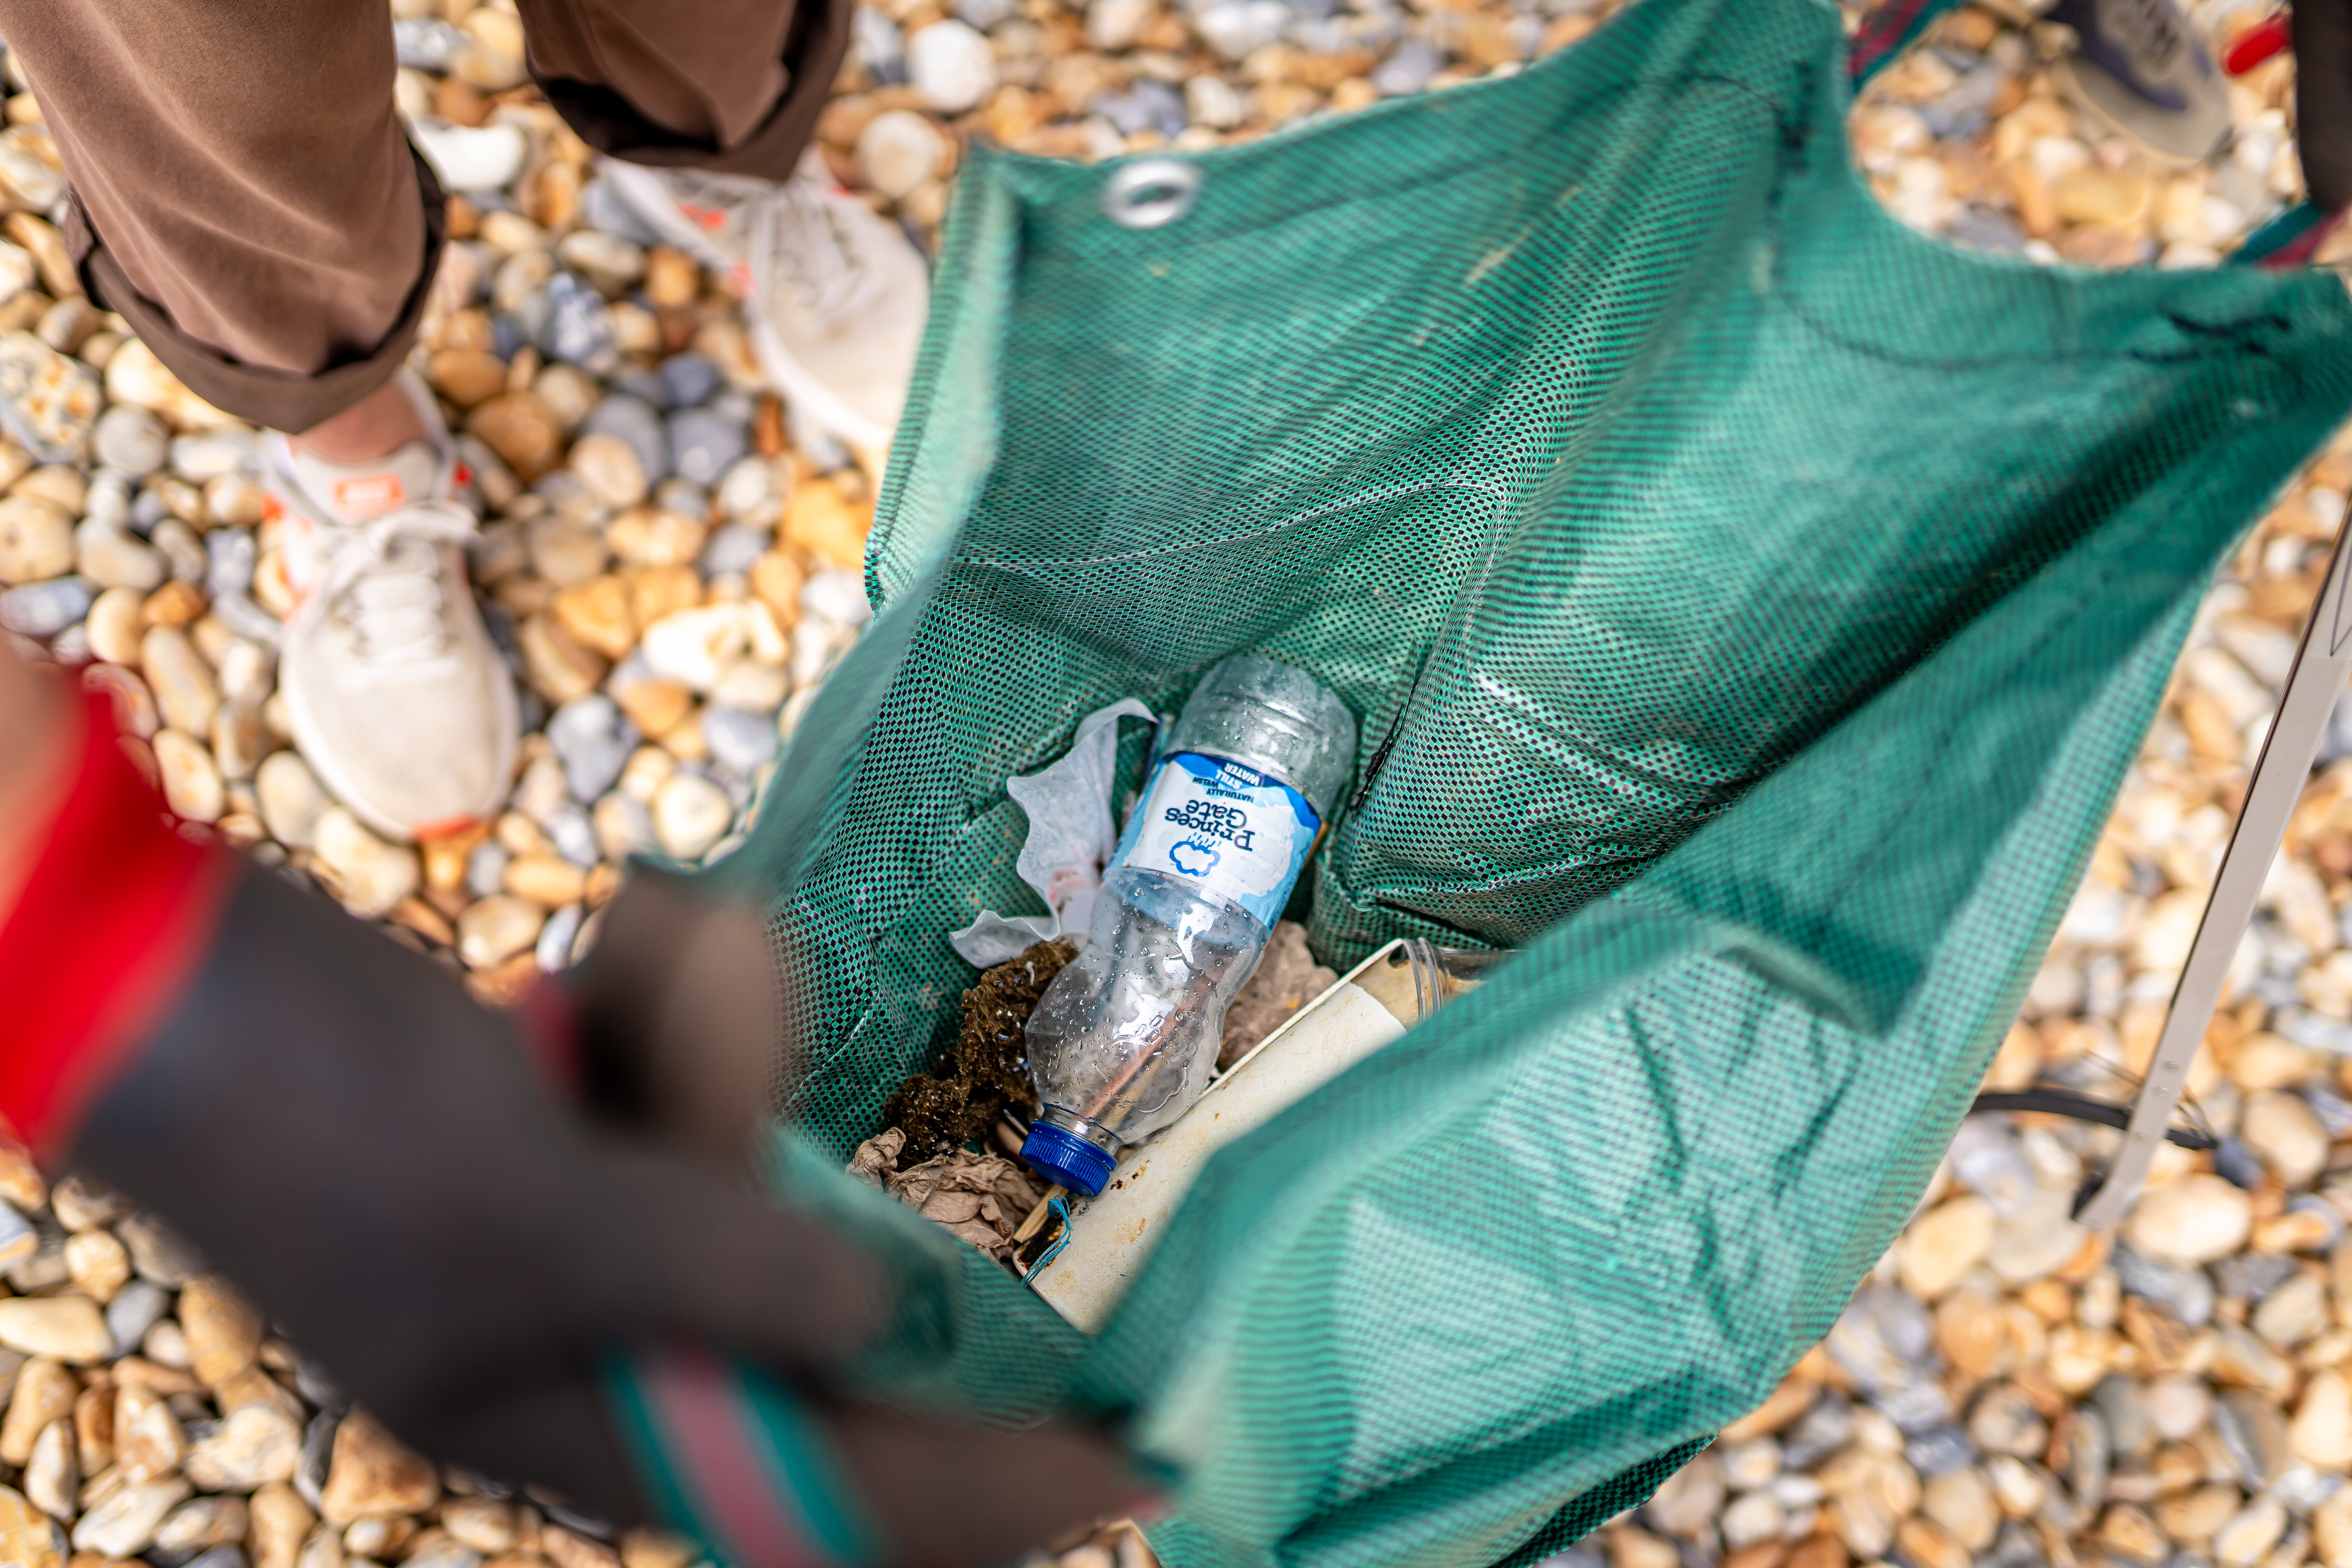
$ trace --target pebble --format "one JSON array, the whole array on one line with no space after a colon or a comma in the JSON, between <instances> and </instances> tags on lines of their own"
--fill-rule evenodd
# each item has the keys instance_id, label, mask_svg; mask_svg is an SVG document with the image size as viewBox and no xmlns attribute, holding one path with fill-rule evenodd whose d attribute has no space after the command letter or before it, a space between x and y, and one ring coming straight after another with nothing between
<instances>
[{"instance_id":1,"label":"pebble","mask_svg":"<svg viewBox=\"0 0 2352 1568\"><path fill-rule=\"evenodd\" d=\"M226 805L224 780L211 751L201 741L174 728L157 731L152 742L165 802L174 815L186 821L209 824L219 820Z\"/></svg>"},{"instance_id":2,"label":"pebble","mask_svg":"<svg viewBox=\"0 0 2352 1568\"><path fill-rule=\"evenodd\" d=\"M73 521L68 510L50 501L29 496L11 496L0 500L0 583L26 584L56 577L72 569L74 560Z\"/></svg>"},{"instance_id":3,"label":"pebble","mask_svg":"<svg viewBox=\"0 0 2352 1568\"><path fill-rule=\"evenodd\" d=\"M55 351L29 331L0 331L0 426L40 462L79 465L87 456L91 430L102 406L101 386L98 374L82 362Z\"/></svg>"},{"instance_id":4,"label":"pebble","mask_svg":"<svg viewBox=\"0 0 2352 1568\"><path fill-rule=\"evenodd\" d=\"M66 1363L87 1363L104 1360L110 1353L112 1342L98 1303L78 1293L47 1297L0 1300L0 1344L31 1356L49 1357Z\"/></svg>"},{"instance_id":5,"label":"pebble","mask_svg":"<svg viewBox=\"0 0 2352 1568\"><path fill-rule=\"evenodd\" d=\"M300 1453L301 1429L299 1420L273 1404L255 1403L234 1408L215 1430L191 1445L184 1468L191 1481L211 1492L247 1492L292 1479Z\"/></svg>"},{"instance_id":6,"label":"pebble","mask_svg":"<svg viewBox=\"0 0 2352 1568\"><path fill-rule=\"evenodd\" d=\"M255 1365L263 1339L264 1322L257 1310L220 1277L207 1275L191 1281L182 1291L177 1313L188 1342L192 1369L206 1386L219 1386Z\"/></svg>"},{"instance_id":7,"label":"pebble","mask_svg":"<svg viewBox=\"0 0 2352 1568\"><path fill-rule=\"evenodd\" d=\"M2306 1186L2326 1165L2331 1148L2329 1134L2309 1105L2300 1095L2274 1089L2249 1096L2240 1119L2241 1134L2250 1150L2289 1187Z\"/></svg>"},{"instance_id":8,"label":"pebble","mask_svg":"<svg viewBox=\"0 0 2352 1568\"><path fill-rule=\"evenodd\" d=\"M77 1516L80 1475L75 1437L70 1422L58 1419L42 1429L21 1477L25 1497L43 1512L60 1521L70 1521Z\"/></svg>"},{"instance_id":9,"label":"pebble","mask_svg":"<svg viewBox=\"0 0 2352 1568\"><path fill-rule=\"evenodd\" d=\"M167 1515L191 1494L191 1488L184 1479L173 1479L127 1485L85 1513L69 1537L76 1552L94 1552L111 1559L130 1558L146 1549Z\"/></svg>"},{"instance_id":10,"label":"pebble","mask_svg":"<svg viewBox=\"0 0 2352 1568\"><path fill-rule=\"evenodd\" d=\"M625 440L615 435L591 434L582 437L572 447L569 463L597 500L609 509L633 507L645 499L648 490L645 469L635 448Z\"/></svg>"},{"instance_id":11,"label":"pebble","mask_svg":"<svg viewBox=\"0 0 2352 1568\"><path fill-rule=\"evenodd\" d=\"M780 746L778 730L772 716L776 703L768 703L755 710L725 705L721 700L727 694L723 688L702 715L702 734L715 765L740 779L749 779L776 756ZM781 700L780 693L761 693L761 698L773 694Z\"/></svg>"},{"instance_id":12,"label":"pebble","mask_svg":"<svg viewBox=\"0 0 2352 1568\"><path fill-rule=\"evenodd\" d=\"M446 190L467 193L496 192L509 185L520 172L530 151L528 137L520 127L503 122L474 127L416 120L409 124L409 134Z\"/></svg>"},{"instance_id":13,"label":"pebble","mask_svg":"<svg viewBox=\"0 0 2352 1568\"><path fill-rule=\"evenodd\" d=\"M546 914L537 902L495 891L467 907L457 921L457 954L469 968L488 971L531 947L537 939ZM501 867L500 881L503 885L505 867Z\"/></svg>"},{"instance_id":14,"label":"pebble","mask_svg":"<svg viewBox=\"0 0 2352 1568\"><path fill-rule=\"evenodd\" d=\"M642 475L650 483L657 483L671 473L669 433L660 413L644 398L617 395L604 398L586 416L580 427L581 436L612 436L627 443L637 457ZM674 364L682 359L701 357L681 354L666 363Z\"/></svg>"},{"instance_id":15,"label":"pebble","mask_svg":"<svg viewBox=\"0 0 2352 1568\"><path fill-rule=\"evenodd\" d=\"M214 673L185 632L170 626L153 626L145 633L141 642L140 663L167 726L193 735L208 733L221 700Z\"/></svg>"},{"instance_id":16,"label":"pebble","mask_svg":"<svg viewBox=\"0 0 2352 1568\"><path fill-rule=\"evenodd\" d=\"M162 552L121 529L93 520L87 520L75 530L75 568L82 577L102 588L126 587L145 591L154 589L164 581L168 570Z\"/></svg>"},{"instance_id":17,"label":"pebble","mask_svg":"<svg viewBox=\"0 0 2352 1568\"><path fill-rule=\"evenodd\" d=\"M749 452L749 435L742 425L711 409L690 407L672 412L666 424L675 473L697 485L708 487L718 482L730 467Z\"/></svg>"},{"instance_id":18,"label":"pebble","mask_svg":"<svg viewBox=\"0 0 2352 1568\"><path fill-rule=\"evenodd\" d=\"M1996 1215L1991 1205L1982 1198L1970 1194L1953 1199L1913 1222L1906 1239L1901 1271L1905 1289L1920 1299L1932 1301L1942 1298L1987 1257L1993 1240Z\"/></svg>"},{"instance_id":19,"label":"pebble","mask_svg":"<svg viewBox=\"0 0 2352 1568\"><path fill-rule=\"evenodd\" d=\"M611 699L600 693L593 693L563 705L550 718L545 731L562 765L571 795L579 801L593 801L604 795L617 780L641 737Z\"/></svg>"},{"instance_id":20,"label":"pebble","mask_svg":"<svg viewBox=\"0 0 2352 1568\"><path fill-rule=\"evenodd\" d=\"M698 775L680 772L665 780L655 792L650 808L656 841L665 854L679 861L693 861L711 849L727 832L733 819L733 804L720 787Z\"/></svg>"},{"instance_id":21,"label":"pebble","mask_svg":"<svg viewBox=\"0 0 2352 1568\"><path fill-rule=\"evenodd\" d=\"M320 821L331 804L329 796L301 756L291 751L280 751L266 758L256 772L255 784L260 815L273 839L292 848L313 847Z\"/></svg>"},{"instance_id":22,"label":"pebble","mask_svg":"<svg viewBox=\"0 0 2352 1568\"><path fill-rule=\"evenodd\" d=\"M0 628L28 637L51 637L69 630L84 616L94 596L89 585L79 578L64 577L43 583L29 584L0 592Z\"/></svg>"},{"instance_id":23,"label":"pebble","mask_svg":"<svg viewBox=\"0 0 2352 1568\"><path fill-rule=\"evenodd\" d=\"M368 917L382 917L419 889L422 872L415 851L404 846L389 844L368 830L341 805L330 805L320 813L313 830L313 845L320 867L333 878L341 901L354 912Z\"/></svg>"},{"instance_id":24,"label":"pebble","mask_svg":"<svg viewBox=\"0 0 2352 1568\"><path fill-rule=\"evenodd\" d=\"M874 117L858 135L855 152L859 173L868 185L895 200L905 197L936 174L948 155L946 140L929 120L909 110L887 110Z\"/></svg>"},{"instance_id":25,"label":"pebble","mask_svg":"<svg viewBox=\"0 0 2352 1568\"><path fill-rule=\"evenodd\" d=\"M2230 1254L2245 1241L2252 1220L2247 1194L2219 1177L2196 1173L2149 1191L2139 1201L2126 1224L2126 1234L2135 1249L2158 1261L2182 1264L2208 1263Z\"/></svg>"},{"instance_id":26,"label":"pebble","mask_svg":"<svg viewBox=\"0 0 2352 1568\"><path fill-rule=\"evenodd\" d=\"M438 1500L442 1488L433 1465L404 1447L366 1413L353 1412L335 1430L331 1464L318 1508L327 1522L341 1529L362 1518L420 1513Z\"/></svg>"}]
</instances>

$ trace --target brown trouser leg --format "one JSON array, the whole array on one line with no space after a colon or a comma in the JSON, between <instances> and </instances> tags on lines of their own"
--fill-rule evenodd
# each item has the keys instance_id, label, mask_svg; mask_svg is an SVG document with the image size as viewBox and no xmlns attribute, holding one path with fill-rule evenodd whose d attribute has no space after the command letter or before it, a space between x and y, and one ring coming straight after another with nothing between
<instances>
[{"instance_id":1,"label":"brown trouser leg","mask_svg":"<svg viewBox=\"0 0 2352 1568\"><path fill-rule=\"evenodd\" d=\"M125 316L155 353L198 394L228 412L272 427L301 431L351 405L391 377L414 339L441 244L440 192L407 146L393 107L394 47L381 0L0 0L0 27L37 96L77 194L76 241L92 297ZM551 100L593 146L638 162L782 177L808 139L847 43L850 0L521 0L533 70Z\"/></svg>"}]
</instances>

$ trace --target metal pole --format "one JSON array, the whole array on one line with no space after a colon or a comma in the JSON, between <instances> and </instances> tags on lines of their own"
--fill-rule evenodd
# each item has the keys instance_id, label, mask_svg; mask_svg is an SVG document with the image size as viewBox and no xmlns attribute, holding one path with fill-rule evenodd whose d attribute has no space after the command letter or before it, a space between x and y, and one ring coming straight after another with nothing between
<instances>
[{"instance_id":1,"label":"metal pole","mask_svg":"<svg viewBox=\"0 0 2352 1568\"><path fill-rule=\"evenodd\" d=\"M2249 782L2246 798L2176 988L2147 1074L2134 1104L2121 1152L2099 1184L2078 1202L2078 1222L2094 1229L2107 1229L2119 1221L2141 1189L2155 1152L2160 1146L2264 881L2305 783L2318 744L2352 664L2352 603L2347 603L2347 579L2352 577L2352 510L2347 511L2275 714Z\"/></svg>"}]
</instances>

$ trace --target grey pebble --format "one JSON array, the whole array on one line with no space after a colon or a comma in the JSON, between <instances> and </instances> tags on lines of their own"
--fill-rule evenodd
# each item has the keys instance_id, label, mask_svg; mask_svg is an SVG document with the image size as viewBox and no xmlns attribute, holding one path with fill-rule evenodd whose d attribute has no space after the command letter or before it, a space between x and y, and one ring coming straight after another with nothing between
<instances>
[{"instance_id":1,"label":"grey pebble","mask_svg":"<svg viewBox=\"0 0 2352 1568\"><path fill-rule=\"evenodd\" d=\"M2336 1054L2352 1054L2352 1023L2344 1023L2326 1017L2301 1005L2281 1007L2272 1015L2271 1028L2291 1042L2308 1048Z\"/></svg>"},{"instance_id":2,"label":"grey pebble","mask_svg":"<svg viewBox=\"0 0 2352 1568\"><path fill-rule=\"evenodd\" d=\"M854 15L852 31L852 54L879 86L901 85L907 80L903 37L900 28L888 16L870 5L858 5Z\"/></svg>"},{"instance_id":3,"label":"grey pebble","mask_svg":"<svg viewBox=\"0 0 2352 1568\"><path fill-rule=\"evenodd\" d=\"M1938 1382L1926 1376L1911 1386L1882 1393L1874 1401L1875 1407L1906 1435L1923 1432L1950 1421L1956 1414L1949 1395Z\"/></svg>"},{"instance_id":4,"label":"grey pebble","mask_svg":"<svg viewBox=\"0 0 2352 1568\"><path fill-rule=\"evenodd\" d=\"M165 1289L148 1279L136 1279L125 1284L107 1305L104 1317L113 1342L115 1355L127 1355L137 1350L148 1331L170 1310L173 1297Z\"/></svg>"},{"instance_id":5,"label":"grey pebble","mask_svg":"<svg viewBox=\"0 0 2352 1568\"><path fill-rule=\"evenodd\" d=\"M185 583L201 583L207 579L209 573L208 549L203 540L190 525L175 518L166 518L156 524L152 534L152 543L166 559L173 580Z\"/></svg>"},{"instance_id":6,"label":"grey pebble","mask_svg":"<svg viewBox=\"0 0 2352 1568\"><path fill-rule=\"evenodd\" d=\"M393 26L397 63L402 68L438 73L443 72L467 42L467 36L450 22L436 17L411 17L394 20Z\"/></svg>"},{"instance_id":7,"label":"grey pebble","mask_svg":"<svg viewBox=\"0 0 2352 1568\"><path fill-rule=\"evenodd\" d=\"M1958 1425L1939 1425L1911 1436L1905 1447L1905 1458L1923 1477L1932 1478L1965 1468L1974 1461L1975 1451L1966 1433Z\"/></svg>"},{"instance_id":8,"label":"grey pebble","mask_svg":"<svg viewBox=\"0 0 2352 1568\"><path fill-rule=\"evenodd\" d=\"M611 388L614 393L637 398L658 409L667 410L672 404L672 395L668 383L657 370L642 366L633 366L612 379Z\"/></svg>"},{"instance_id":9,"label":"grey pebble","mask_svg":"<svg viewBox=\"0 0 2352 1568\"><path fill-rule=\"evenodd\" d=\"M243 1547L234 1543L223 1543L210 1548L190 1560L184 1568L247 1568L247 1559Z\"/></svg>"},{"instance_id":10,"label":"grey pebble","mask_svg":"<svg viewBox=\"0 0 2352 1568\"><path fill-rule=\"evenodd\" d=\"M2284 1254L2246 1252L2226 1258L2214 1266L2214 1279L2221 1295L2259 1302L2280 1284L2298 1272L2294 1258Z\"/></svg>"},{"instance_id":11,"label":"grey pebble","mask_svg":"<svg viewBox=\"0 0 2352 1568\"><path fill-rule=\"evenodd\" d=\"M607 397L590 412L580 427L580 435L601 434L614 436L628 443L636 454L649 482L656 483L671 472L670 443L662 415L647 401L623 394Z\"/></svg>"},{"instance_id":12,"label":"grey pebble","mask_svg":"<svg viewBox=\"0 0 2352 1568\"><path fill-rule=\"evenodd\" d=\"M113 527L129 528L131 524L133 487L129 478L112 469L101 468L92 474L85 497L84 516Z\"/></svg>"},{"instance_id":13,"label":"grey pebble","mask_svg":"<svg viewBox=\"0 0 2352 1568\"><path fill-rule=\"evenodd\" d=\"M749 434L743 424L728 418L716 409L687 408L669 415L667 426L676 473L705 489L718 482L728 468L750 449Z\"/></svg>"},{"instance_id":14,"label":"grey pebble","mask_svg":"<svg viewBox=\"0 0 2352 1568\"><path fill-rule=\"evenodd\" d=\"M209 1270L203 1255L151 1213L141 1211L117 1223L116 1233L129 1252L134 1268L141 1277L174 1290Z\"/></svg>"},{"instance_id":15,"label":"grey pebble","mask_svg":"<svg viewBox=\"0 0 2352 1568\"><path fill-rule=\"evenodd\" d=\"M714 705L704 710L702 731L713 759L736 776L747 779L775 756L780 742L773 717Z\"/></svg>"},{"instance_id":16,"label":"grey pebble","mask_svg":"<svg viewBox=\"0 0 2352 1568\"><path fill-rule=\"evenodd\" d=\"M63 1282L70 1276L63 1255L68 1233L46 1212L30 1217L39 1240L34 1251L10 1265L5 1276L9 1285L20 1294L34 1294Z\"/></svg>"},{"instance_id":17,"label":"grey pebble","mask_svg":"<svg viewBox=\"0 0 2352 1568\"><path fill-rule=\"evenodd\" d=\"M2192 1328L2203 1326L2211 1317L2216 1296L2210 1278L2200 1268L2175 1267L2150 1260L2121 1244L2115 1247L2112 1258L2124 1291L2166 1305L2185 1324Z\"/></svg>"},{"instance_id":18,"label":"grey pebble","mask_svg":"<svg viewBox=\"0 0 2352 1568\"><path fill-rule=\"evenodd\" d=\"M2211 1421L2246 1487L2259 1491L2284 1469L2288 1455L2286 1422L2277 1405L2265 1395L2252 1389L2235 1388L2223 1392L2216 1402Z\"/></svg>"},{"instance_id":19,"label":"grey pebble","mask_svg":"<svg viewBox=\"0 0 2352 1568\"><path fill-rule=\"evenodd\" d=\"M661 242L661 236L645 222L609 181L600 176L592 180L583 188L581 215L584 226L649 247Z\"/></svg>"},{"instance_id":20,"label":"grey pebble","mask_svg":"<svg viewBox=\"0 0 2352 1568\"><path fill-rule=\"evenodd\" d=\"M310 1422L305 1430L300 1456L293 1480L297 1492L314 1509L320 1507L322 1491L331 1459L334 1436L340 1425L341 1415L323 1411Z\"/></svg>"},{"instance_id":21,"label":"grey pebble","mask_svg":"<svg viewBox=\"0 0 2352 1568\"><path fill-rule=\"evenodd\" d=\"M0 627L27 637L45 639L53 637L85 616L95 596L90 585L79 577L68 576L17 586L0 594Z\"/></svg>"},{"instance_id":22,"label":"grey pebble","mask_svg":"<svg viewBox=\"0 0 2352 1568\"><path fill-rule=\"evenodd\" d=\"M92 453L95 462L135 479L142 479L164 467L169 454L170 437L161 421L145 407L119 402L107 409L97 421L92 431Z\"/></svg>"},{"instance_id":23,"label":"grey pebble","mask_svg":"<svg viewBox=\"0 0 2352 1568\"><path fill-rule=\"evenodd\" d=\"M590 812L577 802L566 801L547 813L542 826L561 857L583 869L593 868L599 860L599 850Z\"/></svg>"},{"instance_id":24,"label":"grey pebble","mask_svg":"<svg viewBox=\"0 0 2352 1568\"><path fill-rule=\"evenodd\" d=\"M2112 1373L2094 1388L2089 1397L2104 1422L2112 1454L2126 1459L2146 1458L2154 1449L2158 1435L2137 1383L2130 1377Z\"/></svg>"},{"instance_id":25,"label":"grey pebble","mask_svg":"<svg viewBox=\"0 0 2352 1568\"><path fill-rule=\"evenodd\" d=\"M767 531L737 525L720 528L710 535L700 560L701 569L707 576L748 573L772 545L772 536Z\"/></svg>"},{"instance_id":26,"label":"grey pebble","mask_svg":"<svg viewBox=\"0 0 2352 1568\"><path fill-rule=\"evenodd\" d=\"M550 718L545 733L564 770L567 785L577 801L595 801L614 785L640 740L638 731L609 697L593 692L560 706Z\"/></svg>"},{"instance_id":27,"label":"grey pebble","mask_svg":"<svg viewBox=\"0 0 2352 1568\"><path fill-rule=\"evenodd\" d=\"M208 590L213 595L245 595L250 591L257 561L257 544L254 533L242 529L222 528L206 534L205 543L207 558L205 579Z\"/></svg>"},{"instance_id":28,"label":"grey pebble","mask_svg":"<svg viewBox=\"0 0 2352 1568\"><path fill-rule=\"evenodd\" d=\"M1827 1393L1783 1436L1785 1465L1791 1469L1805 1469L1839 1450L1851 1439L1854 1426L1853 1405L1840 1394Z\"/></svg>"},{"instance_id":29,"label":"grey pebble","mask_svg":"<svg viewBox=\"0 0 2352 1568\"><path fill-rule=\"evenodd\" d=\"M551 358L603 376L617 368L619 361L610 310L601 294L572 273L559 271L552 275L524 306L523 318L534 343Z\"/></svg>"},{"instance_id":30,"label":"grey pebble","mask_svg":"<svg viewBox=\"0 0 2352 1568\"><path fill-rule=\"evenodd\" d=\"M550 915L541 929L534 952L535 959L542 973L556 973L569 967L572 950L585 917L583 905L574 902L562 907Z\"/></svg>"},{"instance_id":31,"label":"grey pebble","mask_svg":"<svg viewBox=\"0 0 2352 1568\"><path fill-rule=\"evenodd\" d=\"M1017 0L953 0L952 10L958 18L979 31L987 32L1018 14Z\"/></svg>"},{"instance_id":32,"label":"grey pebble","mask_svg":"<svg viewBox=\"0 0 2352 1568\"><path fill-rule=\"evenodd\" d=\"M2095 1509L2104 1501L2113 1459L2112 1443L2105 1417L2092 1405L2078 1405L2064 1436L2063 1474L2076 1501L2087 1509Z\"/></svg>"},{"instance_id":33,"label":"grey pebble","mask_svg":"<svg viewBox=\"0 0 2352 1568\"><path fill-rule=\"evenodd\" d=\"M1370 79L1384 95L1396 96L1420 92L1445 63L1445 54L1433 42L1417 37L1405 38L1385 62L1374 69Z\"/></svg>"},{"instance_id":34,"label":"grey pebble","mask_svg":"<svg viewBox=\"0 0 2352 1568\"><path fill-rule=\"evenodd\" d=\"M705 487L679 478L673 477L662 481L653 493L654 504L661 509L697 518L707 517L709 507L709 494Z\"/></svg>"},{"instance_id":35,"label":"grey pebble","mask_svg":"<svg viewBox=\"0 0 2352 1568\"><path fill-rule=\"evenodd\" d=\"M668 391L672 405L678 407L689 407L706 403L720 387L722 377L717 363L702 353L688 350L673 355L661 363L658 373Z\"/></svg>"},{"instance_id":36,"label":"grey pebble","mask_svg":"<svg viewBox=\"0 0 2352 1568\"><path fill-rule=\"evenodd\" d=\"M488 898L501 890L504 871L512 856L493 839L478 846L468 857L466 877L467 889L476 899Z\"/></svg>"},{"instance_id":37,"label":"grey pebble","mask_svg":"<svg viewBox=\"0 0 2352 1568\"><path fill-rule=\"evenodd\" d=\"M1124 135L1130 136L1151 130L1171 140L1185 130L1189 122L1183 97L1173 86L1147 77L1136 80L1125 93L1098 93L1092 107Z\"/></svg>"}]
</instances>

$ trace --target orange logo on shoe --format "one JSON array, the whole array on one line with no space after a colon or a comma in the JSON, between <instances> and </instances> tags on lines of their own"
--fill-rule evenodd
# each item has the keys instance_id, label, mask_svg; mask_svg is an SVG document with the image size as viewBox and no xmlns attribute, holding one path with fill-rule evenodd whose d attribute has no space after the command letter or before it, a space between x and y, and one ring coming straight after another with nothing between
<instances>
[{"instance_id":1,"label":"orange logo on shoe","mask_svg":"<svg viewBox=\"0 0 2352 1568\"><path fill-rule=\"evenodd\" d=\"M334 497L337 506L345 510L391 507L399 504L404 498L404 489L397 475L384 474L338 480L334 486Z\"/></svg>"},{"instance_id":2,"label":"orange logo on shoe","mask_svg":"<svg viewBox=\"0 0 2352 1568\"><path fill-rule=\"evenodd\" d=\"M689 204L680 203L680 209L690 220L707 231L716 233L723 227L726 220L726 213L720 209L697 206Z\"/></svg>"}]
</instances>

